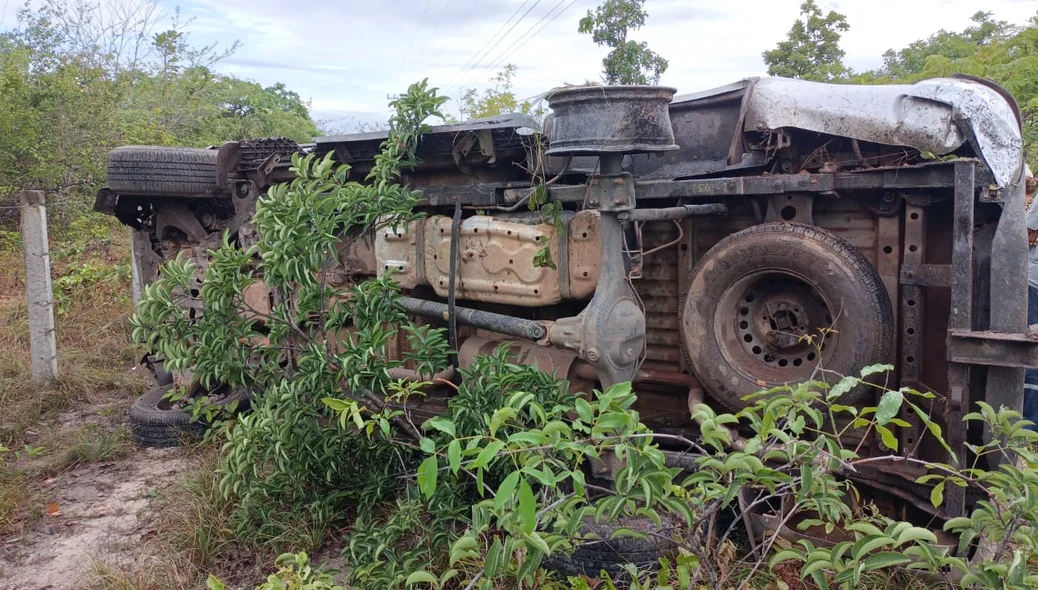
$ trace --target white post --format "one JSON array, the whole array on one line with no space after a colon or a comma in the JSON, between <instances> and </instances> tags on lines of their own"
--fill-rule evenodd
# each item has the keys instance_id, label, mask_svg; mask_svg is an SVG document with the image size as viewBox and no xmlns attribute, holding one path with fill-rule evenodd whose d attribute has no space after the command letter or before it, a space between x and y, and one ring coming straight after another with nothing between
<instances>
[{"instance_id":1,"label":"white post","mask_svg":"<svg viewBox=\"0 0 1038 590\"><path fill-rule=\"evenodd\" d=\"M25 250L26 274L26 285L29 319L31 366L33 381L39 386L49 385L57 376L57 359L53 300L45 203L43 191L26 190L21 192L21 232Z\"/></svg>"},{"instance_id":2,"label":"white post","mask_svg":"<svg viewBox=\"0 0 1038 590\"><path fill-rule=\"evenodd\" d=\"M130 263L131 269L132 293L132 301L135 309L141 298L141 280L138 261L138 256L135 231L131 228L130 232L131 254L131 259Z\"/></svg>"}]
</instances>

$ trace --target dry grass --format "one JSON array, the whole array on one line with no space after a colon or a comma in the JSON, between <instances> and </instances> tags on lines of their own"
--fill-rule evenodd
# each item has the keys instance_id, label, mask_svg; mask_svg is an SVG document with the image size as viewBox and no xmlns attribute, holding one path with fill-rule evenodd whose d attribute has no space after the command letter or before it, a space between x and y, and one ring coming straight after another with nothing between
<instances>
[{"instance_id":1,"label":"dry grass","mask_svg":"<svg viewBox=\"0 0 1038 590\"><path fill-rule=\"evenodd\" d=\"M0 244L0 445L12 450L0 460L0 535L32 514L33 479L41 474L79 462L113 456L122 444L119 429L105 429L99 440L69 439L57 435L50 429L37 428L41 421L80 404L97 404L102 398L121 405L118 418L129 401L150 383L143 371L134 371L138 358L138 348L132 343L129 324L132 308L129 274L129 236L126 229L100 216L88 216L59 233L51 247L55 291L60 295L56 318L59 376L56 382L45 388L36 387L31 380L23 255L19 243L8 235ZM18 458L13 452L27 447L43 448L45 458L29 457L23 451Z\"/></svg>"},{"instance_id":2,"label":"dry grass","mask_svg":"<svg viewBox=\"0 0 1038 590\"><path fill-rule=\"evenodd\" d=\"M196 568L174 555L147 557L135 563L113 563L102 560L95 560L91 565L89 579L85 586L85 590L193 590L205 587L204 578L198 579Z\"/></svg>"}]
</instances>

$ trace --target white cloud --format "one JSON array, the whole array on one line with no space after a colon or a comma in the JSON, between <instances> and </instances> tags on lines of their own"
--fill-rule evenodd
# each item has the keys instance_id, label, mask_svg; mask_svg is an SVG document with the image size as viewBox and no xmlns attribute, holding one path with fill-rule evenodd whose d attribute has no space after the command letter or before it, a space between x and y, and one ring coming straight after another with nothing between
<instances>
[{"instance_id":1,"label":"white cloud","mask_svg":"<svg viewBox=\"0 0 1038 590\"><path fill-rule=\"evenodd\" d=\"M480 87L507 62L518 66L515 92L520 97L534 96L560 84L597 80L606 49L595 46L589 36L577 34L577 20L602 0L316 0L295 4L277 0L160 0L171 10L179 2L183 19L191 19L192 41L196 44L242 40L242 48L217 68L267 85L280 81L312 102L315 111L386 116L388 97L405 89L410 82L426 77L442 89ZM711 0L647 0L647 26L633 34L669 60L670 67L660 82L687 92L716 86L766 71L760 54L782 40L798 13L800 0L749 0L721 3ZM969 24L969 17L981 7L1001 19L1021 24L1036 13L1034 0L914 0L819 0L820 6L846 14L851 27L842 40L849 66L859 70L879 66L884 50L901 47L941 29L960 30ZM507 32L474 68L467 66L503 32ZM533 39L522 36L539 22L546 25ZM519 24L502 26L532 8ZM12 20L14 7L6 7L7 21ZM550 21L552 16L565 7L566 12Z\"/></svg>"}]
</instances>

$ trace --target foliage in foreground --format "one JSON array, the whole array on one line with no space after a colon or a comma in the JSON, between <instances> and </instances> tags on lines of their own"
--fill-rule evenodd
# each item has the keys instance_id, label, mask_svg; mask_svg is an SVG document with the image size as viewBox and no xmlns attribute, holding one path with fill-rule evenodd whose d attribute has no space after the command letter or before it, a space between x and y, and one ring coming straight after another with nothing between
<instances>
[{"instance_id":1,"label":"foliage in foreground","mask_svg":"<svg viewBox=\"0 0 1038 590\"><path fill-rule=\"evenodd\" d=\"M403 364L389 355L393 340L406 340L404 359L426 380L445 365L448 350L442 329L410 323L397 303L397 287L387 278L333 286L339 240L374 227L388 228L411 220L418 194L399 184L401 169L414 164L418 137L444 100L422 82L397 99L388 139L365 185L349 179L349 167L313 157L295 158L296 180L273 189L256 207L260 244L244 252L229 241L212 255L200 294L205 313L189 318L175 302L192 294L194 270L185 260L167 264L161 280L150 286L134 320L136 336L166 357L170 367L193 368L203 383L225 382L254 388L253 412L225 423L219 490L233 509L228 524L239 541L292 552L317 548L331 535L341 535L347 585L369 588L589 587L581 572L636 584L662 583L680 588L733 587L789 566L820 587L853 588L877 572L919 569L950 582L958 579L986 587L1023 587L1038 580L1026 571L1026 562L1036 554L1034 523L1038 459L1029 448L1037 436L1021 427L1011 412L986 407L967 418L988 424L1003 437L973 450L978 460L1013 451L1020 459L991 471L952 464L928 465L933 504L941 505L946 486L965 486L986 498L968 518L951 520L946 527L963 541L954 555L930 530L880 516L845 476L861 464L902 460L897 457L860 457L861 442L877 436L894 451L901 410L912 412L942 445L940 428L929 419L932 394L886 389L876 408L841 406L840 396L891 367L878 365L830 383L824 370L815 381L760 392L746 411L720 415L704 404L692 409L702 434L695 440L653 432L640 420L630 383L585 396L572 396L565 383L530 367L513 364L506 349L476 359L447 403L446 413L421 423L405 405L426 395L427 382L392 379L389 371ZM774 510L778 499L789 508L774 515L793 526L847 531L853 538L830 547L802 543L777 550L777 533L749 547L737 538L741 527L724 516L738 508ZM309 565L306 554L293 553L278 560L279 570L263 587L328 588L332 583ZM615 534L644 542L638 559L595 558L587 531L603 523L616 523ZM241 292L259 275L273 291L276 304L268 316L244 307ZM587 465L613 456L622 461L610 484ZM683 451L679 468L660 449L661 441ZM981 538L981 559L966 561L963 548ZM653 546L664 547L659 559L644 555Z\"/></svg>"}]
</instances>

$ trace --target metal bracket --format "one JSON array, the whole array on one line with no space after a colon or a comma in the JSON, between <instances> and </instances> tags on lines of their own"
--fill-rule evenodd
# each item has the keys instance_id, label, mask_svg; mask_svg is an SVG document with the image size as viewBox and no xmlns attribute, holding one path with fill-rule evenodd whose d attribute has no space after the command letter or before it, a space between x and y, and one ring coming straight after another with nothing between
<instances>
[{"instance_id":1,"label":"metal bracket","mask_svg":"<svg viewBox=\"0 0 1038 590\"><path fill-rule=\"evenodd\" d=\"M813 214L813 208L814 196L809 194L782 194L769 197L765 222L788 222L814 225Z\"/></svg>"},{"instance_id":2,"label":"metal bracket","mask_svg":"<svg viewBox=\"0 0 1038 590\"><path fill-rule=\"evenodd\" d=\"M590 188L590 195L588 199L588 205L603 211L627 211L635 208L635 184L631 173L622 173L596 175L589 180Z\"/></svg>"},{"instance_id":3,"label":"metal bracket","mask_svg":"<svg viewBox=\"0 0 1038 590\"><path fill-rule=\"evenodd\" d=\"M930 264L922 264L905 262L902 266L900 276L900 283L904 285L927 287L938 287L951 288L953 280L952 265Z\"/></svg>"},{"instance_id":4,"label":"metal bracket","mask_svg":"<svg viewBox=\"0 0 1038 590\"><path fill-rule=\"evenodd\" d=\"M947 338L947 357L950 362L968 365L980 365L993 367L1030 368L1038 368L1038 341L1031 334L1026 334L985 331L949 330Z\"/></svg>"}]
</instances>

